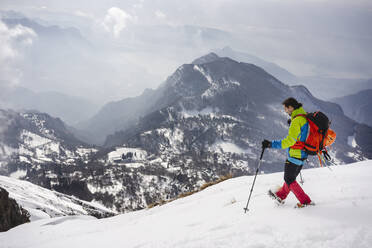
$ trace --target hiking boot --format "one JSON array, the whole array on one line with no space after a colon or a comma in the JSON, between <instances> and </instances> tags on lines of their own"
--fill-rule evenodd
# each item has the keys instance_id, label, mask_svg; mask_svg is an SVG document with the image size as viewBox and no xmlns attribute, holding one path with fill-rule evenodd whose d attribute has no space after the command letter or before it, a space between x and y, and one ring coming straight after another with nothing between
<instances>
[{"instance_id":1,"label":"hiking boot","mask_svg":"<svg viewBox=\"0 0 372 248\"><path fill-rule=\"evenodd\" d=\"M281 198L276 195L276 193L275 193L270 189L268 192L268 194L271 198L275 200L278 205L281 205L285 203L285 201L281 199Z\"/></svg>"},{"instance_id":2,"label":"hiking boot","mask_svg":"<svg viewBox=\"0 0 372 248\"><path fill-rule=\"evenodd\" d=\"M309 203L303 203L305 204L297 203L295 207L296 208L302 208L310 206L314 206L316 204L312 201Z\"/></svg>"}]
</instances>

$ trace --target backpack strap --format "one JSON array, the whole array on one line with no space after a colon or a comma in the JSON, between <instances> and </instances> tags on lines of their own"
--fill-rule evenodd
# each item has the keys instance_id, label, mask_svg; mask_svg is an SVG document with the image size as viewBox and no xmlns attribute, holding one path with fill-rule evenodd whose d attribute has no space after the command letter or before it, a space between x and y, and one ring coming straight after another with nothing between
<instances>
[{"instance_id":1,"label":"backpack strap","mask_svg":"<svg viewBox=\"0 0 372 248\"><path fill-rule=\"evenodd\" d=\"M301 116L307 119L305 120L309 120L308 119L306 114L299 114L297 115L296 115L292 118L295 119L297 117Z\"/></svg>"}]
</instances>

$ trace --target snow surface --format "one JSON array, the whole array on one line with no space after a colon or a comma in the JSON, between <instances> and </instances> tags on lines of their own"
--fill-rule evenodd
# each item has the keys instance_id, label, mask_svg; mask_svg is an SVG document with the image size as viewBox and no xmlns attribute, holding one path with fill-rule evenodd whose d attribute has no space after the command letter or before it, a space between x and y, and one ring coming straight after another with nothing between
<instances>
[{"instance_id":1,"label":"snow surface","mask_svg":"<svg viewBox=\"0 0 372 248\"><path fill-rule=\"evenodd\" d=\"M20 135L21 139L25 141L23 142L28 146L32 148L40 147L54 141L47 138L39 136L39 135L33 133L23 129Z\"/></svg>"},{"instance_id":2,"label":"snow surface","mask_svg":"<svg viewBox=\"0 0 372 248\"><path fill-rule=\"evenodd\" d=\"M123 186L120 182L114 181L113 181L112 185L104 187L99 187L95 185L91 184L88 183L87 186L90 192L94 194L98 192L99 193L103 193L116 194L120 192L123 188Z\"/></svg>"},{"instance_id":3,"label":"snow surface","mask_svg":"<svg viewBox=\"0 0 372 248\"><path fill-rule=\"evenodd\" d=\"M187 110L183 109L183 111L181 113L184 118L197 117L200 115L203 116L209 116L214 117L219 110L217 108L217 110L210 107L208 107L199 111L195 109L196 110Z\"/></svg>"},{"instance_id":4,"label":"snow surface","mask_svg":"<svg viewBox=\"0 0 372 248\"><path fill-rule=\"evenodd\" d=\"M233 143L224 141L218 140L210 147L210 149L216 151L214 152L219 152L223 153L227 152L232 153L243 154L249 152L249 150L245 149L242 148Z\"/></svg>"},{"instance_id":5,"label":"snow surface","mask_svg":"<svg viewBox=\"0 0 372 248\"><path fill-rule=\"evenodd\" d=\"M27 174L27 170L18 170L14 172L9 175L9 177L10 177L14 178L19 179L26 176Z\"/></svg>"},{"instance_id":6,"label":"snow surface","mask_svg":"<svg viewBox=\"0 0 372 248\"><path fill-rule=\"evenodd\" d=\"M348 145L354 148L358 147L357 146L357 144L355 138L355 133L353 136L349 136L348 139Z\"/></svg>"},{"instance_id":7,"label":"snow surface","mask_svg":"<svg viewBox=\"0 0 372 248\"><path fill-rule=\"evenodd\" d=\"M265 194L269 188L283 183L283 173L278 173L258 176L249 207L250 211L245 214L243 210L254 178L246 176L228 180L192 195L152 209L138 211L100 220L84 217L62 217L37 221L22 225L0 234L0 243L2 248L17 247L21 248L86 247L92 248L113 247L201 247L205 248L228 247L310 247L367 248L372 247L372 224L371 220L372 208L372 161L364 161L353 164L333 167L332 171L326 168L302 170L302 175L305 181L303 188L317 205L301 209L293 209L297 201L291 193L283 206L278 206Z\"/></svg>"},{"instance_id":8,"label":"snow surface","mask_svg":"<svg viewBox=\"0 0 372 248\"><path fill-rule=\"evenodd\" d=\"M20 180L13 178L2 176L0 176L0 186L9 192L9 197L16 200L18 204L27 210L30 214L30 220L32 221L59 216L72 215L88 215L89 213L81 206L83 205L92 207L102 211L112 213L112 211L97 203L92 203L80 200L72 196L70 196L57 192L46 189L26 181ZM0 247L3 247L1 241L0 243ZM22 173L18 171L17 174Z\"/></svg>"},{"instance_id":9,"label":"snow surface","mask_svg":"<svg viewBox=\"0 0 372 248\"><path fill-rule=\"evenodd\" d=\"M133 154L133 159L134 161L139 160L144 160L148 156L147 152L141 149L137 148L118 147L116 147L116 149L108 154L108 157L109 161L113 161L116 159L121 159L123 154L126 154L130 152Z\"/></svg>"},{"instance_id":10,"label":"snow surface","mask_svg":"<svg viewBox=\"0 0 372 248\"><path fill-rule=\"evenodd\" d=\"M239 87L240 85L240 83L239 82L235 80L231 80L224 78L222 78L222 82L219 84L213 80L211 75L210 75L208 71L205 70L202 66L194 65L194 70L199 71L206 79L209 82L210 86L201 96L207 98L208 98L212 97L222 89L226 89L234 87Z\"/></svg>"}]
</instances>

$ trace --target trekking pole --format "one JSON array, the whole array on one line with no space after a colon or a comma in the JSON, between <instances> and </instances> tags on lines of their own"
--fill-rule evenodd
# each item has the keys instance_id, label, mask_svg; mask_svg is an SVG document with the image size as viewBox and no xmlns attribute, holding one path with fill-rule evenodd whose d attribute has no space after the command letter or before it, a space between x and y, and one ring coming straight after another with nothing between
<instances>
[{"instance_id":1,"label":"trekking pole","mask_svg":"<svg viewBox=\"0 0 372 248\"><path fill-rule=\"evenodd\" d=\"M303 186L304 182L301 171L300 172L300 182Z\"/></svg>"},{"instance_id":2,"label":"trekking pole","mask_svg":"<svg viewBox=\"0 0 372 248\"><path fill-rule=\"evenodd\" d=\"M264 153L265 148L262 148L262 150L261 155L259 159L258 164L255 175L252 186L250 192L248 200L245 209L244 207L245 214L248 210L249 212L248 206L253 190L253 189L256 179L259 169L261 165L262 158Z\"/></svg>"}]
</instances>

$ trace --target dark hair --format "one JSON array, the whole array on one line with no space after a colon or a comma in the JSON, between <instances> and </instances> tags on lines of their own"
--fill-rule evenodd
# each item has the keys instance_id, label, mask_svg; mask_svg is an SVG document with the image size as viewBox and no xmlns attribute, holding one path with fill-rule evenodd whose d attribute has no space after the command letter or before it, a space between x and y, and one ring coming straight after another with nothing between
<instances>
[{"instance_id":1,"label":"dark hair","mask_svg":"<svg viewBox=\"0 0 372 248\"><path fill-rule=\"evenodd\" d=\"M302 107L302 103L299 103L295 98L291 97L289 99L288 97L285 101L284 100L282 104L286 107L292 106L294 109L298 109L298 108Z\"/></svg>"}]
</instances>

